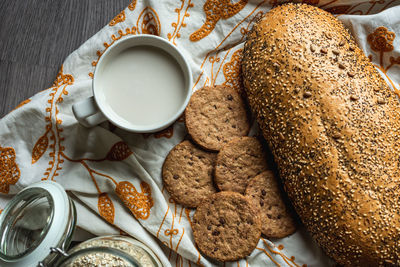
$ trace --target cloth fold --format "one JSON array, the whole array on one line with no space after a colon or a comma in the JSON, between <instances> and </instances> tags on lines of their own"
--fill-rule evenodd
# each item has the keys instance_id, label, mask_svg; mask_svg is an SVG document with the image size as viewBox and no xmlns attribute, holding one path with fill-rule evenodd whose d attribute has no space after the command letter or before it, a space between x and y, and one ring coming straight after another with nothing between
<instances>
[{"instance_id":1,"label":"cloth fold","mask_svg":"<svg viewBox=\"0 0 400 267\"><path fill-rule=\"evenodd\" d=\"M133 0L126 9L120 12L113 20L66 59L52 87L41 92L23 102L13 111L0 120L0 209L4 207L11 197L25 187L41 180L52 180L58 182L67 190L77 205L79 226L96 235L126 233L149 245L165 266L215 266L219 264L201 256L194 243L191 227L191 220L194 210L185 208L175 202L164 189L161 177L162 164L168 152L186 136L185 128L181 118L169 128L154 134L132 134L117 128L108 122L90 129L85 128L78 124L72 113L71 107L73 103L92 95L91 84L94 69L101 55L115 42L130 35L146 33L160 35L181 49L191 65L195 90L207 85L224 84L240 89L240 57L246 34L262 15L277 4L276 0L264 1L239 0L175 1L139 1ZM400 87L400 5L400 1L302 0L337 14L339 19L350 29L360 46L379 70L393 90L398 91ZM261 239L250 256L237 262L228 262L226 266L333 266L332 262L317 246L301 225L296 233L286 238L274 240Z\"/></svg>"}]
</instances>

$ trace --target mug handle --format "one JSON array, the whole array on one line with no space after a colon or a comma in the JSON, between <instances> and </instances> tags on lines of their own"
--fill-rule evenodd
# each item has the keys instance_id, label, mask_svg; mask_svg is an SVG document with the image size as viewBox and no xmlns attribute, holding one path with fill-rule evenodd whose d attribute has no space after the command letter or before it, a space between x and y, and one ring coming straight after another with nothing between
<instances>
[{"instance_id":1,"label":"mug handle","mask_svg":"<svg viewBox=\"0 0 400 267\"><path fill-rule=\"evenodd\" d=\"M79 123L88 128L93 127L107 120L107 119L100 110L97 105L93 96L90 97L77 103L73 104L72 109L73 113L75 117L78 121Z\"/></svg>"}]
</instances>

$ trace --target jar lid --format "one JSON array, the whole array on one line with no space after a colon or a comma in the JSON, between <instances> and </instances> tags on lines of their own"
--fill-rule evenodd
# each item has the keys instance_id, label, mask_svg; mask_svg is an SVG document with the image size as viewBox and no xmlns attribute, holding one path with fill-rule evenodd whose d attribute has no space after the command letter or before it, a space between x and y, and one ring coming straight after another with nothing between
<instances>
[{"instance_id":1,"label":"jar lid","mask_svg":"<svg viewBox=\"0 0 400 267\"><path fill-rule=\"evenodd\" d=\"M43 181L31 185L20 192L15 196L11 200L0 215L0 266L23 266L25 267L36 266L50 254L51 248L57 248L65 237L65 232L70 223L70 216L73 216L69 198L62 186L57 183L49 181Z\"/></svg>"}]
</instances>

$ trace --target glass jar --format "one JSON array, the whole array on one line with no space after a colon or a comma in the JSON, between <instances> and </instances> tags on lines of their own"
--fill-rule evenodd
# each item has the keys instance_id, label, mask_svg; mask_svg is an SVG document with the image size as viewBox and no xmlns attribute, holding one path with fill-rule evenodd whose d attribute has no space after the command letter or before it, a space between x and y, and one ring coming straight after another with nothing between
<instances>
[{"instance_id":1,"label":"glass jar","mask_svg":"<svg viewBox=\"0 0 400 267\"><path fill-rule=\"evenodd\" d=\"M54 182L46 181L42 181L26 188L16 195L8 204L0 215L0 266L22 266L26 267L42 265L40 266L51 266L55 261L59 253L53 253L63 251L69 247L76 224L76 212L75 207L72 201L68 196L62 186Z\"/></svg>"},{"instance_id":2,"label":"glass jar","mask_svg":"<svg viewBox=\"0 0 400 267\"><path fill-rule=\"evenodd\" d=\"M134 267L138 266L143 267L163 267L160 261L156 256L149 248L142 243L132 238L124 236L113 235L111 236L104 236L91 239L84 242L74 247L68 252L69 256L60 261L57 265L57 267L92 267L97 266L101 267L109 266L130 267Z\"/></svg>"},{"instance_id":3,"label":"glass jar","mask_svg":"<svg viewBox=\"0 0 400 267\"><path fill-rule=\"evenodd\" d=\"M100 266L139 267L162 267L160 260L146 245L132 238L119 235L99 237L88 240L76 246L66 253L71 243L76 224L76 211L73 203L61 185L50 181L42 181L26 188L13 197L0 215L0 266L11 267L36 267L55 266L59 267Z\"/></svg>"}]
</instances>

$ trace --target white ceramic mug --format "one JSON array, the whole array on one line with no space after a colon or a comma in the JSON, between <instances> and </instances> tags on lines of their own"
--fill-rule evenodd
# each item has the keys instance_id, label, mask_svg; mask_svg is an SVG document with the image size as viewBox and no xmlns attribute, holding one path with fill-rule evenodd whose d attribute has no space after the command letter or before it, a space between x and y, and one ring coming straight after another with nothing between
<instances>
[{"instance_id":1,"label":"white ceramic mug","mask_svg":"<svg viewBox=\"0 0 400 267\"><path fill-rule=\"evenodd\" d=\"M116 42L104 52L97 64L94 73L92 85L93 96L74 104L72 108L76 118L83 126L92 127L108 120L118 127L131 132L142 133L149 133L159 131L169 126L182 114L190 99L192 90L192 73L188 63L179 49L166 40L157 36L144 34L132 36Z\"/></svg>"}]
</instances>

